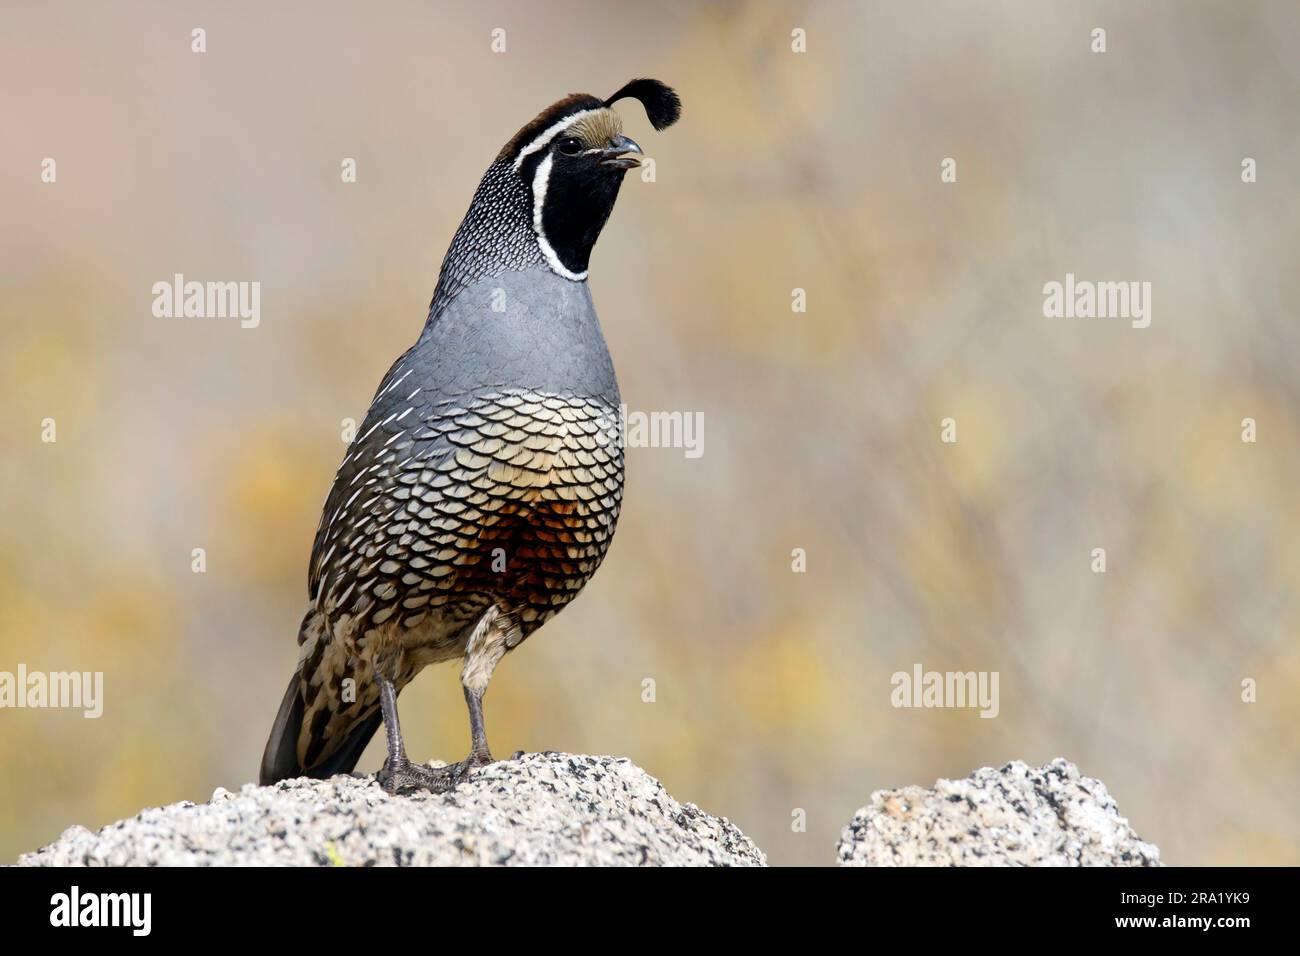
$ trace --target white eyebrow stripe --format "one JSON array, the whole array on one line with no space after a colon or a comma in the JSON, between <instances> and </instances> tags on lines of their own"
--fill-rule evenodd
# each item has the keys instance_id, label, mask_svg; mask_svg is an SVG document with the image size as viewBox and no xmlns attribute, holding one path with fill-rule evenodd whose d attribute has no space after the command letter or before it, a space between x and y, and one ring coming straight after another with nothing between
<instances>
[{"instance_id":1,"label":"white eyebrow stripe","mask_svg":"<svg viewBox=\"0 0 1300 956\"><path fill-rule=\"evenodd\" d=\"M588 116L602 111L607 108L603 107L585 110L574 113L557 122L541 134L527 146L520 151L513 164L513 168L518 171L526 158L545 147L554 137L574 123Z\"/></svg>"}]
</instances>

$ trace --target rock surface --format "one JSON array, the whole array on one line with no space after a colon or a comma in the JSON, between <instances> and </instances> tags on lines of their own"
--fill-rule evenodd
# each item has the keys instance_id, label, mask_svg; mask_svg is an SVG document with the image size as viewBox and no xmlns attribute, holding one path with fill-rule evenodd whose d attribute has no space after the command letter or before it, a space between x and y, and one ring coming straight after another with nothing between
<instances>
[{"instance_id":1,"label":"rock surface","mask_svg":"<svg viewBox=\"0 0 1300 956\"><path fill-rule=\"evenodd\" d=\"M451 793L391 797L369 776L338 776L326 781L294 779L269 787L245 786L236 794L219 789L208 804L179 803L149 810L95 832L75 825L49 846L19 858L21 865L767 865L763 853L732 824L672 798L657 780L625 759L552 753L526 755L478 770Z\"/></svg>"},{"instance_id":2,"label":"rock surface","mask_svg":"<svg viewBox=\"0 0 1300 956\"><path fill-rule=\"evenodd\" d=\"M1081 776L1077 767L1060 757L1040 769L1016 760L998 769L984 768L961 780L939 780L933 788L911 787L873 793L870 805L860 809L842 833L837 854L841 866L1160 866L1158 848L1139 839L1100 781Z\"/></svg>"}]
</instances>

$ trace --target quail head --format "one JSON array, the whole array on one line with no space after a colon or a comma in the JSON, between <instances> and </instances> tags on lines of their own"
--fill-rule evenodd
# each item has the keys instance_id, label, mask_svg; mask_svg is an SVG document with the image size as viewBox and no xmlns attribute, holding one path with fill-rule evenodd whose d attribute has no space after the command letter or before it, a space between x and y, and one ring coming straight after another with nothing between
<instances>
[{"instance_id":1,"label":"quail head","mask_svg":"<svg viewBox=\"0 0 1300 956\"><path fill-rule=\"evenodd\" d=\"M483 721L483 695L499 660L571 602L599 567L614 534L624 483L618 385L586 281L591 251L614 206L624 175L638 164L641 148L624 134L614 102L628 97L641 101L655 130L677 121L681 103L673 90L656 80L636 78L606 100L581 93L559 100L518 131L488 168L447 251L421 336L386 373L328 494L310 558L308 606L298 635L299 656L262 758L261 781L349 772L382 721L389 745L380 780L391 793L413 788L447 789L471 768L491 762ZM397 697L424 665L458 659L471 730L471 754L457 765L436 769L408 761L399 727Z\"/></svg>"}]
</instances>

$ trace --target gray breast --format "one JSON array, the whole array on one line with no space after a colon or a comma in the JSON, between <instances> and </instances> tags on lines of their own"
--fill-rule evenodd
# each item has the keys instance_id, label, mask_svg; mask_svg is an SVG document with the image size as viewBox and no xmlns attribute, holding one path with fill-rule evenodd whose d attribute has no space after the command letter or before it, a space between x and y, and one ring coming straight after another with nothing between
<instances>
[{"instance_id":1,"label":"gray breast","mask_svg":"<svg viewBox=\"0 0 1300 956\"><path fill-rule=\"evenodd\" d=\"M454 394L485 388L520 386L557 392L568 391L603 399L616 406L620 403L613 367L598 321L587 283L567 280L544 268L481 279L463 290L424 331L411 353L397 366L416 368L414 374L431 388Z\"/></svg>"}]
</instances>

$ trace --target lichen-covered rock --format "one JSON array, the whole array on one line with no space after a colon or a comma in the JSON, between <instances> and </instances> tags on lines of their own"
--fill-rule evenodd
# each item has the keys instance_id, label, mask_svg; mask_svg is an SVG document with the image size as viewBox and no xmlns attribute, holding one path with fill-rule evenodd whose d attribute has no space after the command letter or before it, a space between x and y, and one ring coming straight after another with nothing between
<instances>
[{"instance_id":1,"label":"lichen-covered rock","mask_svg":"<svg viewBox=\"0 0 1300 956\"><path fill-rule=\"evenodd\" d=\"M1100 781L1081 776L1076 766L1059 757L1040 769L1016 760L998 769L982 768L963 780L939 780L933 788L910 787L873 793L870 805L859 810L843 832L837 851L841 866L1161 866L1158 848L1139 839Z\"/></svg>"},{"instance_id":2,"label":"lichen-covered rock","mask_svg":"<svg viewBox=\"0 0 1300 956\"><path fill-rule=\"evenodd\" d=\"M477 770L451 793L389 797L371 776L337 776L325 782L298 778L267 787L248 785L235 794L219 789L206 804L181 803L149 810L95 832L74 825L52 844L20 858L20 865L767 865L763 853L732 824L672 798L657 780L625 759L552 753L526 755Z\"/></svg>"}]
</instances>

